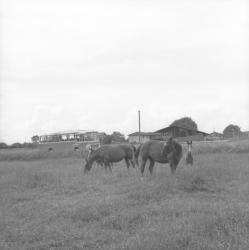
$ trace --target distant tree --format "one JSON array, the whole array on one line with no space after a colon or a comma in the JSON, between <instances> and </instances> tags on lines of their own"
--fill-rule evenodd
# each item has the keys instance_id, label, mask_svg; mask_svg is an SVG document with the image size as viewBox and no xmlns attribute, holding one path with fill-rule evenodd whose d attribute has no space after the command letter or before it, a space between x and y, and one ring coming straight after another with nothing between
<instances>
[{"instance_id":1,"label":"distant tree","mask_svg":"<svg viewBox=\"0 0 249 250\"><path fill-rule=\"evenodd\" d=\"M226 137L232 137L241 135L241 131L239 126L231 124L229 125L224 129L223 134Z\"/></svg>"},{"instance_id":2,"label":"distant tree","mask_svg":"<svg viewBox=\"0 0 249 250\"><path fill-rule=\"evenodd\" d=\"M169 126L178 126L191 129L196 130L198 129L197 123L194 121L189 117L185 117L181 118L177 120L176 120Z\"/></svg>"},{"instance_id":3,"label":"distant tree","mask_svg":"<svg viewBox=\"0 0 249 250\"><path fill-rule=\"evenodd\" d=\"M112 136L112 141L115 142L125 142L126 140L125 141L125 136L119 132L118 131L114 131L111 136Z\"/></svg>"},{"instance_id":4,"label":"distant tree","mask_svg":"<svg viewBox=\"0 0 249 250\"><path fill-rule=\"evenodd\" d=\"M102 139L101 142L101 144L111 144L113 139L112 140L112 135L105 134Z\"/></svg>"},{"instance_id":5,"label":"distant tree","mask_svg":"<svg viewBox=\"0 0 249 250\"><path fill-rule=\"evenodd\" d=\"M18 143L14 143L9 147L14 148L22 148L23 146L23 144L16 142Z\"/></svg>"},{"instance_id":6,"label":"distant tree","mask_svg":"<svg viewBox=\"0 0 249 250\"><path fill-rule=\"evenodd\" d=\"M31 139L33 143L35 143L39 142L39 136L38 135L34 135Z\"/></svg>"},{"instance_id":7,"label":"distant tree","mask_svg":"<svg viewBox=\"0 0 249 250\"><path fill-rule=\"evenodd\" d=\"M37 144L31 143L26 143L25 141L22 145L23 148L33 148L37 147Z\"/></svg>"},{"instance_id":8,"label":"distant tree","mask_svg":"<svg viewBox=\"0 0 249 250\"><path fill-rule=\"evenodd\" d=\"M5 148L9 147L8 146L6 143L2 142L0 142L0 149Z\"/></svg>"}]
</instances>

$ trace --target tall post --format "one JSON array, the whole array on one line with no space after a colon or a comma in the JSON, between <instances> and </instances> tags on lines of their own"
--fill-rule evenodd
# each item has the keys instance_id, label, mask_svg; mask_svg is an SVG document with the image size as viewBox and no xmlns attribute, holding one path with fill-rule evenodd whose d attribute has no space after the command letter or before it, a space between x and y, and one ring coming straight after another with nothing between
<instances>
[{"instance_id":1,"label":"tall post","mask_svg":"<svg viewBox=\"0 0 249 250\"><path fill-rule=\"evenodd\" d=\"M140 110L138 111L138 115L139 129L139 143L141 143L141 136L140 138L141 129L140 116Z\"/></svg>"}]
</instances>

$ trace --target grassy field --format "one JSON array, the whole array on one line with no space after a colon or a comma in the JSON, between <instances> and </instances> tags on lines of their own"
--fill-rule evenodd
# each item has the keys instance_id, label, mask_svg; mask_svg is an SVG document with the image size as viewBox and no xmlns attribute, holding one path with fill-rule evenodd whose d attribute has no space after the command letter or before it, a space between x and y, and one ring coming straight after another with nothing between
<instances>
[{"instance_id":1,"label":"grassy field","mask_svg":"<svg viewBox=\"0 0 249 250\"><path fill-rule=\"evenodd\" d=\"M30 161L44 159L50 159L73 158L78 158L78 159L82 158L82 154L76 151L66 152L47 152L41 151L37 148L30 149L24 148L15 148L11 149L0 149L0 161ZM198 154L221 153L249 153L249 139L245 140L230 141L210 142L194 142L193 149L194 154ZM186 143L182 143L182 144L186 150ZM84 152L85 156L87 155L87 152Z\"/></svg>"},{"instance_id":2,"label":"grassy field","mask_svg":"<svg viewBox=\"0 0 249 250\"><path fill-rule=\"evenodd\" d=\"M73 152L75 151L67 152L47 152L41 151L37 148L30 149L22 148L16 148L12 149L0 149L0 161L29 161L45 159L51 159L72 158L82 158L82 156L80 152Z\"/></svg>"},{"instance_id":3,"label":"grassy field","mask_svg":"<svg viewBox=\"0 0 249 250\"><path fill-rule=\"evenodd\" d=\"M86 249L179 249L197 250L202 249L249 249L249 154L244 152L231 152L198 150L194 148L194 166L185 166L183 160L177 169L175 177L171 176L169 167L158 164L152 177L147 174L142 182L137 168L127 170L124 163L117 164L114 168L112 173L106 172L100 168L94 167L89 174L84 175L82 159L78 157L68 157L51 159L39 158L21 158L21 160L3 158L0 162L0 249L29 249L35 250L56 249L73 250ZM9 155L22 153L13 151Z\"/></svg>"}]
</instances>

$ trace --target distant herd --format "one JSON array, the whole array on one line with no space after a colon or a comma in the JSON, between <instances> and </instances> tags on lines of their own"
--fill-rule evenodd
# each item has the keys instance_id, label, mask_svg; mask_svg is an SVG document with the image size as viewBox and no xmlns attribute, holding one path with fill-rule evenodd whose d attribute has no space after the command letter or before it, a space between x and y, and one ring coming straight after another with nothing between
<instances>
[{"instance_id":1,"label":"distant herd","mask_svg":"<svg viewBox=\"0 0 249 250\"><path fill-rule=\"evenodd\" d=\"M124 160L128 169L131 165L135 169L135 165L139 165L138 159L140 155L141 161L140 166L141 174L143 177L146 163L149 159L149 171L151 175L152 175L155 162L164 163L169 163L170 168L173 175L183 155L182 145L171 138L166 141L161 141L151 140L137 146L129 143L111 144L106 144L102 145L96 149L90 147L88 150L89 152L85 160L86 161L84 169L85 173L89 172L92 167L94 163L103 166L111 171L114 163ZM192 146L192 141L187 141L188 148L186 158L186 164L193 165Z\"/></svg>"}]
</instances>

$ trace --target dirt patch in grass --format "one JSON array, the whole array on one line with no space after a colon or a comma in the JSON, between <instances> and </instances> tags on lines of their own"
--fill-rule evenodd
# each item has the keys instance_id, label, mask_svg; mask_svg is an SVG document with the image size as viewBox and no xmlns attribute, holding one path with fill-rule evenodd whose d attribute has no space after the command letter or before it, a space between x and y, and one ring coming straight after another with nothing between
<instances>
[{"instance_id":1,"label":"dirt patch in grass","mask_svg":"<svg viewBox=\"0 0 249 250\"><path fill-rule=\"evenodd\" d=\"M103 220L102 225L104 227L113 230L123 231L129 234L131 234L135 233L137 228L142 226L145 220L146 220L146 216L144 214L140 214L135 212L127 214L117 214L109 217Z\"/></svg>"},{"instance_id":2,"label":"dirt patch in grass","mask_svg":"<svg viewBox=\"0 0 249 250\"><path fill-rule=\"evenodd\" d=\"M87 223L96 222L102 220L103 218L108 216L111 215L112 211L112 207L110 205L106 205L92 206L88 205L90 206L80 207L76 209L76 210L72 212L71 219L73 223Z\"/></svg>"},{"instance_id":3,"label":"dirt patch in grass","mask_svg":"<svg viewBox=\"0 0 249 250\"><path fill-rule=\"evenodd\" d=\"M183 249L188 250L195 250L204 249L208 250L221 249L248 249L249 244L248 235L248 222L249 216L244 212L238 213L234 213L228 210L224 211L220 210L217 215L208 215L200 213L196 214L188 214L188 217L175 218L173 222L169 222L167 216L157 223L153 222L142 226L147 230L140 230L135 236L130 238L120 246L115 249L124 249L128 250L137 249L145 250L154 249L175 249L179 250ZM169 224L171 226L165 226Z\"/></svg>"},{"instance_id":4,"label":"dirt patch in grass","mask_svg":"<svg viewBox=\"0 0 249 250\"><path fill-rule=\"evenodd\" d=\"M180 185L180 188L186 192L214 192L214 191L206 179L201 176L196 176L192 178L187 182L187 181L185 182Z\"/></svg>"},{"instance_id":5,"label":"dirt patch in grass","mask_svg":"<svg viewBox=\"0 0 249 250\"><path fill-rule=\"evenodd\" d=\"M46 188L53 186L59 182L59 178L56 178L52 173L43 171L31 170L17 170L16 173L16 180L17 188L25 189L29 189Z\"/></svg>"},{"instance_id":6,"label":"dirt patch in grass","mask_svg":"<svg viewBox=\"0 0 249 250\"><path fill-rule=\"evenodd\" d=\"M160 202L163 200L167 199L173 195L177 192L177 187L176 182L174 177L170 176L166 176L165 174L161 174L161 176L154 177L150 177L150 179L142 181L143 182L140 181L136 187L128 192L127 193L127 201L131 205L144 205L155 202ZM153 178L157 178L157 182L153 181L156 180Z\"/></svg>"}]
</instances>

